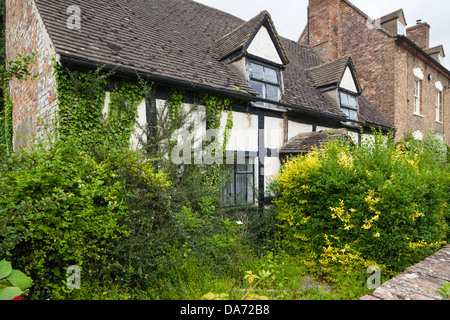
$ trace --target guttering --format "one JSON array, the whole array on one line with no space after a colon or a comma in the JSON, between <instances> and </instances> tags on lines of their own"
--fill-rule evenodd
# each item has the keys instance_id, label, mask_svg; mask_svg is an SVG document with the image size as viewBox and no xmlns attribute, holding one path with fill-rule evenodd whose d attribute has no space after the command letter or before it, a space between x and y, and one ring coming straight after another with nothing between
<instances>
[{"instance_id":1,"label":"guttering","mask_svg":"<svg viewBox=\"0 0 450 320\"><path fill-rule=\"evenodd\" d=\"M395 41L397 45L400 45L400 42L403 41L405 42L414 49L420 54L424 56L425 59L420 59L422 60L426 63L432 65L433 69L440 73L444 73L448 79L449 77L450 79L450 71L442 65L427 53L424 50L411 40L405 36L401 35L398 35L396 40Z\"/></svg>"},{"instance_id":2,"label":"guttering","mask_svg":"<svg viewBox=\"0 0 450 320\"><path fill-rule=\"evenodd\" d=\"M251 102L261 102L275 105L286 108L313 116L325 117L329 119L339 121L345 123L353 123L361 126L367 128L377 127L385 131L395 130L395 127L388 127L381 125L371 125L367 123L349 119L333 114L321 112L304 107L282 102L278 102L235 91L231 91L224 89L216 88L187 81L160 76L126 68L114 66L107 64L102 64L95 62L83 60L65 55L61 55L59 61L62 64L66 64L88 69L96 69L100 68L106 71L114 71L117 73L131 78L142 77L154 82L181 87L193 90L204 91L228 97Z\"/></svg>"}]
</instances>

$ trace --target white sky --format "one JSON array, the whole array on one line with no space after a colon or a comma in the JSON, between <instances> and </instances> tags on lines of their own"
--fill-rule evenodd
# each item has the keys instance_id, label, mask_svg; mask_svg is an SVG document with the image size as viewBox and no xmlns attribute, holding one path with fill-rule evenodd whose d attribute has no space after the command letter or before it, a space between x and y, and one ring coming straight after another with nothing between
<instances>
[{"instance_id":1,"label":"white sky","mask_svg":"<svg viewBox=\"0 0 450 320\"><path fill-rule=\"evenodd\" d=\"M450 19L447 18L450 11L450 1L444 0L349 0L356 6L373 19L403 8L408 26L412 26L416 24L416 20L420 19L424 22L430 23L430 47L443 44L446 51L447 56L450 56ZM266 10L270 13L278 33L282 36L297 41L306 24L307 10L308 0L197 0L194 1L202 3L229 13L245 20L249 20L255 16L261 11Z\"/></svg>"}]
</instances>

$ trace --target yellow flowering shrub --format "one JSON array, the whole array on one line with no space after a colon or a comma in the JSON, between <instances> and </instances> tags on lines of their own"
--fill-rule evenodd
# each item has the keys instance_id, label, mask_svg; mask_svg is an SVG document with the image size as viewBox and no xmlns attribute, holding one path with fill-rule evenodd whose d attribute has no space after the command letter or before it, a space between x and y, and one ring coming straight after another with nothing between
<instances>
[{"instance_id":1,"label":"yellow flowering shrub","mask_svg":"<svg viewBox=\"0 0 450 320\"><path fill-rule=\"evenodd\" d=\"M284 233L284 244L298 254L308 256L308 261L324 268L336 266L351 270L375 264L395 272L402 271L407 267L433 253L448 242L447 234L448 226L446 219L449 215L448 206L450 186L449 171L441 162L429 161L430 157L426 150L412 151L402 146L397 147L385 136L375 132L375 139L363 141L361 145L352 147L338 140L331 140L319 150L315 149L309 154L288 159L272 184L272 189L277 195L274 200L280 225Z\"/></svg>"}]
</instances>

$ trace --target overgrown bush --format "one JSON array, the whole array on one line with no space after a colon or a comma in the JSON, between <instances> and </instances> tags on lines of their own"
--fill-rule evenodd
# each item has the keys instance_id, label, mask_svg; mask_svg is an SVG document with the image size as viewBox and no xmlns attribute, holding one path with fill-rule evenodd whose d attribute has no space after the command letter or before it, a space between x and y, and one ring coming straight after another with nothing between
<instances>
[{"instance_id":1,"label":"overgrown bush","mask_svg":"<svg viewBox=\"0 0 450 320\"><path fill-rule=\"evenodd\" d=\"M406 268L433 253L448 241L447 236L448 225L445 219L448 214L448 208L450 181L449 172L441 161L429 161L434 156L425 148L413 151L409 150L403 145L396 147L389 138L377 133L373 140L367 139L359 146L352 147L340 140L330 140L321 150L315 149L307 155L295 157L286 162L273 184L273 189L278 195L275 202L286 246L298 254L302 254L306 262L317 268L329 272L334 268L343 268L349 273L358 270L364 272L369 265L379 265L385 273L402 271Z\"/></svg>"},{"instance_id":2,"label":"overgrown bush","mask_svg":"<svg viewBox=\"0 0 450 320\"><path fill-rule=\"evenodd\" d=\"M59 286L68 266L77 265L81 267L92 260L103 259L109 240L127 232L118 224L118 220L127 212L122 195L121 185L115 182L114 172L108 169L108 163L98 163L87 153L82 150L78 142L71 140L49 146L39 146L32 152L13 153L1 160L0 178L0 219L2 226L0 237L1 255L12 255L13 261L31 275L36 284L31 291L38 296L46 295L53 288Z\"/></svg>"}]
</instances>

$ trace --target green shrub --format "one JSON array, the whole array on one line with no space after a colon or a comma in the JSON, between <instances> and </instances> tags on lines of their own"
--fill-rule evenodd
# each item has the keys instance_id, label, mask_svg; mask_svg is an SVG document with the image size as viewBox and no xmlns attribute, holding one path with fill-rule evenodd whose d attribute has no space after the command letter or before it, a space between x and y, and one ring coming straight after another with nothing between
<instances>
[{"instance_id":1,"label":"green shrub","mask_svg":"<svg viewBox=\"0 0 450 320\"><path fill-rule=\"evenodd\" d=\"M444 217L448 215L449 187L449 172L440 161L430 161L430 154L425 147L419 152L408 151L402 146L396 148L389 138L376 133L374 141L369 140L364 141L361 146L352 147L339 140L330 141L320 151L316 149L305 156L301 156L290 159L283 167L272 186L278 197L274 200L287 247L306 256L305 262L316 268L329 271L334 268L343 268L349 273L355 270L364 270L370 265L378 265L386 272L385 268L394 272L402 271L407 267L433 253L447 242L446 235L448 227Z\"/></svg>"},{"instance_id":2,"label":"green shrub","mask_svg":"<svg viewBox=\"0 0 450 320\"><path fill-rule=\"evenodd\" d=\"M108 170L107 164L98 162L80 148L79 143L73 140L44 147L38 147L32 152L24 151L10 155L1 160L0 173L1 177L0 184L1 193L0 200L0 221L7 227L2 230L0 239L1 255L12 254L15 263L32 275L36 282L33 292L39 296L59 284L68 266L75 265L82 267L84 263L104 257L105 250L109 241L125 232L118 223L118 219L126 213L126 208L122 200L121 185L114 182L114 172Z\"/></svg>"}]
</instances>

